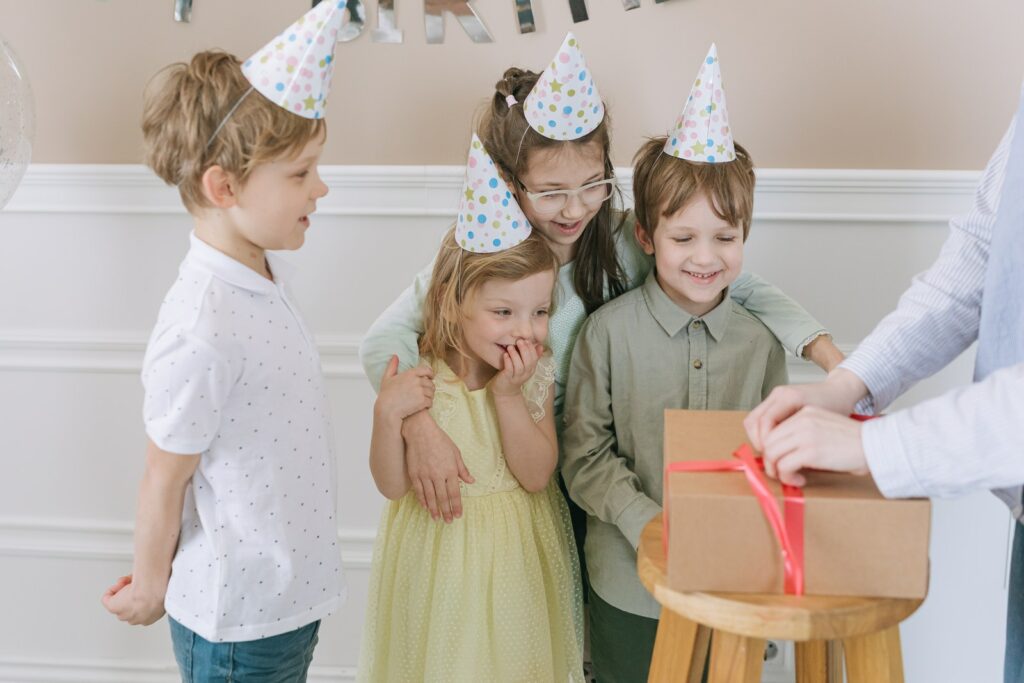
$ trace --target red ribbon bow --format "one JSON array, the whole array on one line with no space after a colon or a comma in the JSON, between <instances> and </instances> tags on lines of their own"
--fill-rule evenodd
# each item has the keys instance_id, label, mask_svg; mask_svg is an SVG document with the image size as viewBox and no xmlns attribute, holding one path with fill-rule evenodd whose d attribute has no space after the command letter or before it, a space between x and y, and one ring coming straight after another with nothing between
<instances>
[{"instance_id":1,"label":"red ribbon bow","mask_svg":"<svg viewBox=\"0 0 1024 683\"><path fill-rule=\"evenodd\" d=\"M717 472L740 471L744 473L780 547L784 570L784 588L786 593L802 596L804 592L804 496L800 488L783 484L784 516L779 510L763 472L763 460L755 456L753 450L747 443L733 452L734 460L676 462L667 466L665 474L664 499L668 501L668 475L677 472ZM667 558L668 542L669 510L666 504L664 518L665 532L663 536L663 544Z\"/></svg>"},{"instance_id":2,"label":"red ribbon bow","mask_svg":"<svg viewBox=\"0 0 1024 683\"><path fill-rule=\"evenodd\" d=\"M668 475L677 472L717 472L740 471L744 473L780 547L784 570L784 589L787 594L804 595L804 496L801 488L782 484L784 514L780 513L764 474L763 459L755 456L750 444L744 444L732 453L736 460L694 461L672 463L666 467L663 493L665 501L663 547L667 558L668 552L669 512L667 503L669 499ZM850 418L863 422L870 420L875 416L852 414Z\"/></svg>"}]
</instances>

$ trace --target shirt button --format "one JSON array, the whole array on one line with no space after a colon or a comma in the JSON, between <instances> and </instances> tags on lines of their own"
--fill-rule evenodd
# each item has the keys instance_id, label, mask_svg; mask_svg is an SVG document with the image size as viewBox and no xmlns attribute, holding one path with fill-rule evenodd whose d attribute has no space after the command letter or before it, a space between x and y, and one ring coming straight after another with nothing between
<instances>
[{"instance_id":1,"label":"shirt button","mask_svg":"<svg viewBox=\"0 0 1024 683\"><path fill-rule=\"evenodd\" d=\"M701 360L698 359L693 361L693 367L696 369L701 369L703 364Z\"/></svg>"},{"instance_id":2,"label":"shirt button","mask_svg":"<svg viewBox=\"0 0 1024 683\"><path fill-rule=\"evenodd\" d=\"M699 329L701 326L701 321L699 320L695 320L692 324L692 328L695 329Z\"/></svg>"}]
</instances>

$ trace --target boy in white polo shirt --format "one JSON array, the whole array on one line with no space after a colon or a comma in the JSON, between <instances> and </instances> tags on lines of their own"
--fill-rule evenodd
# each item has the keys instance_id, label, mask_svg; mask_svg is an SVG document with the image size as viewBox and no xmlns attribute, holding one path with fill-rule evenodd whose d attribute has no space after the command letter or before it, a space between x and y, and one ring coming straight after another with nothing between
<instances>
[{"instance_id":1,"label":"boy in white polo shirt","mask_svg":"<svg viewBox=\"0 0 1024 683\"><path fill-rule=\"evenodd\" d=\"M102 599L108 610L131 624L151 624L168 612L175 654L184 681L304 681L317 639L318 621L341 605L345 595L336 530L335 467L327 398L316 346L286 288L290 267L268 250L299 249L316 203L328 191L316 171L326 132L322 116L343 5L325 1L244 64L224 52L204 52L167 69L159 88L147 97L143 122L147 162L167 183L177 185L195 226L189 251L162 305L143 366L145 426L149 441L138 506L133 574L111 587Z\"/></svg>"}]
</instances>

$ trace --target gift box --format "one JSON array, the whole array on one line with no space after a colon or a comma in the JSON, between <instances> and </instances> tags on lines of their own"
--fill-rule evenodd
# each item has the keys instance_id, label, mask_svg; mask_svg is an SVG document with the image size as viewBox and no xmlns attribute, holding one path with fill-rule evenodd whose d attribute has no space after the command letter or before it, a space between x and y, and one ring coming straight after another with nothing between
<instances>
[{"instance_id":1,"label":"gift box","mask_svg":"<svg viewBox=\"0 0 1024 683\"><path fill-rule=\"evenodd\" d=\"M905 598L924 598L927 592L930 501L923 499L890 500L883 497L870 477L817 471L804 472L808 483L801 489L786 487L765 476L749 444L742 423L746 412L666 410L664 446L666 473L663 498L668 584L677 591L710 591ZM747 465L757 469L761 484L743 470ZM763 486L764 509L755 491ZM714 471L723 466L734 471Z\"/></svg>"}]
</instances>

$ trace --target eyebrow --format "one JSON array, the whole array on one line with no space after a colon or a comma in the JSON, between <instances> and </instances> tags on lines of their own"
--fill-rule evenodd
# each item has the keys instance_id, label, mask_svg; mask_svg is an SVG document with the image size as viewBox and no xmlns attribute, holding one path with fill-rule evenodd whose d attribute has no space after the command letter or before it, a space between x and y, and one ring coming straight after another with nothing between
<instances>
[{"instance_id":1,"label":"eyebrow","mask_svg":"<svg viewBox=\"0 0 1024 683\"><path fill-rule=\"evenodd\" d=\"M542 182L537 185L538 189L542 188L563 189L567 189L564 183L560 183L553 181ZM597 172L591 176L580 185L581 186L604 179L604 171Z\"/></svg>"},{"instance_id":2,"label":"eyebrow","mask_svg":"<svg viewBox=\"0 0 1024 683\"><path fill-rule=\"evenodd\" d=\"M509 300L498 298L496 299L486 299L482 302L487 306L503 306L510 307L521 302L516 302ZM550 300L545 300L547 301L534 305L546 306L550 305Z\"/></svg>"},{"instance_id":3,"label":"eyebrow","mask_svg":"<svg viewBox=\"0 0 1024 683\"><path fill-rule=\"evenodd\" d=\"M664 226L670 230L687 231L699 231L703 229L696 226L686 225L680 225L676 226ZM716 226L710 229L716 231L740 230L741 226L727 225Z\"/></svg>"}]
</instances>

